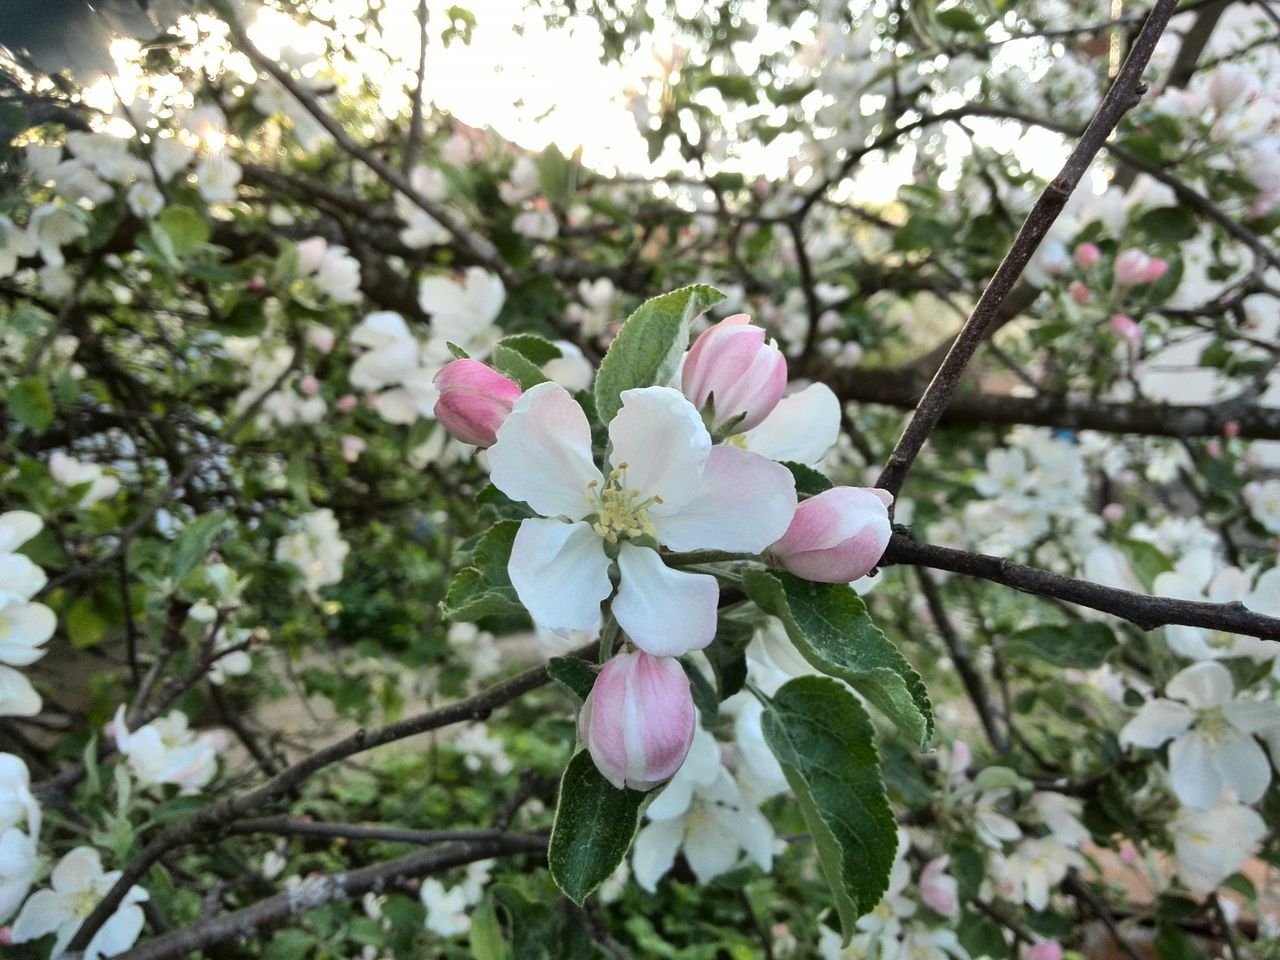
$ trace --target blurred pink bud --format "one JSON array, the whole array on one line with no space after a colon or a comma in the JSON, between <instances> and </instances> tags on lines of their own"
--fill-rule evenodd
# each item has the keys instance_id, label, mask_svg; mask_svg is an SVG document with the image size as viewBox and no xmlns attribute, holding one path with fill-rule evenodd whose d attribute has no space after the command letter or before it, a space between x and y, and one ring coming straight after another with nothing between
<instances>
[{"instance_id":1,"label":"blurred pink bud","mask_svg":"<svg viewBox=\"0 0 1280 960\"><path fill-rule=\"evenodd\" d=\"M314 822L314 817L308 814L302 814L296 817L296 821L300 823L310 823Z\"/></svg>"},{"instance_id":2,"label":"blurred pink bud","mask_svg":"<svg viewBox=\"0 0 1280 960\"><path fill-rule=\"evenodd\" d=\"M1136 864L1140 859L1137 849L1131 841L1125 840L1121 845L1119 851L1119 856L1122 862L1129 865Z\"/></svg>"},{"instance_id":3,"label":"blurred pink bud","mask_svg":"<svg viewBox=\"0 0 1280 960\"><path fill-rule=\"evenodd\" d=\"M1208 83L1208 97L1214 108L1220 112L1225 111L1237 101L1251 93L1251 80L1248 72L1238 65L1227 63L1220 66L1214 71Z\"/></svg>"},{"instance_id":4,"label":"blurred pink bud","mask_svg":"<svg viewBox=\"0 0 1280 960\"><path fill-rule=\"evenodd\" d=\"M1167 262L1159 258L1150 257L1142 251L1135 248L1128 248L1117 256L1114 268L1114 278L1116 283L1122 286L1134 286L1154 282L1159 279L1167 272L1168 266Z\"/></svg>"},{"instance_id":5,"label":"blurred pink bud","mask_svg":"<svg viewBox=\"0 0 1280 960\"><path fill-rule=\"evenodd\" d=\"M485 364L469 359L458 359L444 366L436 375L433 381L440 394L433 410L441 425L456 438L479 447L488 447L495 442L497 432L521 394L519 386Z\"/></svg>"},{"instance_id":6,"label":"blurred pink bud","mask_svg":"<svg viewBox=\"0 0 1280 960\"><path fill-rule=\"evenodd\" d=\"M772 187L770 183L765 177L761 176L756 179L752 184L752 191L757 199L764 199L771 193Z\"/></svg>"},{"instance_id":7,"label":"blurred pink bud","mask_svg":"<svg viewBox=\"0 0 1280 960\"><path fill-rule=\"evenodd\" d=\"M1239 436L1241 428L1238 421L1227 421L1223 426L1223 435L1230 439L1233 439Z\"/></svg>"},{"instance_id":8,"label":"blurred pink bud","mask_svg":"<svg viewBox=\"0 0 1280 960\"><path fill-rule=\"evenodd\" d=\"M342 412L349 412L355 408L359 402L357 397L352 394L345 394L338 399L336 405L337 409Z\"/></svg>"},{"instance_id":9,"label":"blurred pink bud","mask_svg":"<svg viewBox=\"0 0 1280 960\"><path fill-rule=\"evenodd\" d=\"M729 427L736 432L744 432L759 424L771 413L782 397L787 381L786 359L776 345L766 342L763 328L750 324L747 314L739 314L727 318L702 333L692 346L685 361L682 374L682 389L686 397L701 411L710 401L713 408L713 425L719 427Z\"/></svg>"},{"instance_id":10,"label":"blurred pink bud","mask_svg":"<svg viewBox=\"0 0 1280 960\"><path fill-rule=\"evenodd\" d=\"M1115 502L1107 504L1101 511L1103 518L1110 523L1115 523L1123 518L1125 511L1122 505Z\"/></svg>"},{"instance_id":11,"label":"blurred pink bud","mask_svg":"<svg viewBox=\"0 0 1280 960\"><path fill-rule=\"evenodd\" d=\"M922 901L935 912L947 917L955 916L959 909L958 896L958 884L955 878L945 872L949 863L949 856L942 856L931 861L923 868L919 882L919 888Z\"/></svg>"},{"instance_id":12,"label":"blurred pink bud","mask_svg":"<svg viewBox=\"0 0 1280 960\"><path fill-rule=\"evenodd\" d=\"M1025 949L1024 954L1025 960L1063 960L1063 949L1057 941L1051 940L1043 940L1035 943Z\"/></svg>"},{"instance_id":13,"label":"blurred pink bud","mask_svg":"<svg viewBox=\"0 0 1280 960\"><path fill-rule=\"evenodd\" d=\"M246 284L249 291L254 292L260 292L265 289L266 281L262 276L256 275L249 278Z\"/></svg>"},{"instance_id":14,"label":"blurred pink bud","mask_svg":"<svg viewBox=\"0 0 1280 960\"><path fill-rule=\"evenodd\" d=\"M316 236L299 242L296 246L299 270L302 275L309 275L317 272L322 264L328 245L324 238Z\"/></svg>"},{"instance_id":15,"label":"blurred pink bud","mask_svg":"<svg viewBox=\"0 0 1280 960\"><path fill-rule=\"evenodd\" d=\"M333 349L335 342L335 335L331 328L323 326L312 326L308 332L307 339L312 348L323 355L329 354Z\"/></svg>"},{"instance_id":16,"label":"blurred pink bud","mask_svg":"<svg viewBox=\"0 0 1280 960\"><path fill-rule=\"evenodd\" d=\"M366 443L363 438L353 435L343 435L340 441L341 445L342 455L345 461L349 463L353 463L357 461L366 448Z\"/></svg>"},{"instance_id":17,"label":"blurred pink bud","mask_svg":"<svg viewBox=\"0 0 1280 960\"><path fill-rule=\"evenodd\" d=\"M1092 267L1098 263L1101 257L1100 249L1094 244L1086 242L1077 246L1074 252L1074 260L1077 265L1084 268L1088 268Z\"/></svg>"},{"instance_id":18,"label":"blurred pink bud","mask_svg":"<svg viewBox=\"0 0 1280 960\"><path fill-rule=\"evenodd\" d=\"M677 659L638 652L616 656L603 667L579 714L579 733L600 773L617 788L648 789L670 778L682 765L692 743L697 721L688 678Z\"/></svg>"},{"instance_id":19,"label":"blurred pink bud","mask_svg":"<svg viewBox=\"0 0 1280 960\"><path fill-rule=\"evenodd\" d=\"M879 562L889 542L891 531L888 508L893 501L893 496L884 490L841 486L833 488L801 502L786 533L769 548L774 559L790 572L805 579L819 582L844 583L864 577Z\"/></svg>"},{"instance_id":20,"label":"blurred pink bud","mask_svg":"<svg viewBox=\"0 0 1280 960\"><path fill-rule=\"evenodd\" d=\"M305 375L299 382L299 388L305 396L313 396L319 392L320 386L319 381L312 375Z\"/></svg>"},{"instance_id":21,"label":"blurred pink bud","mask_svg":"<svg viewBox=\"0 0 1280 960\"><path fill-rule=\"evenodd\" d=\"M13 940L12 927L5 925L7 926L0 927L0 946L8 946L13 944Z\"/></svg>"},{"instance_id":22,"label":"blurred pink bud","mask_svg":"<svg viewBox=\"0 0 1280 960\"><path fill-rule=\"evenodd\" d=\"M1116 335L1132 344L1137 344L1142 338L1141 327L1130 317L1123 314L1115 314L1110 318L1109 325L1112 332Z\"/></svg>"},{"instance_id":23,"label":"blurred pink bud","mask_svg":"<svg viewBox=\"0 0 1280 960\"><path fill-rule=\"evenodd\" d=\"M1210 458L1216 459L1221 457L1222 453L1222 446L1221 441L1217 438L1211 438L1206 442L1205 451Z\"/></svg>"},{"instance_id":24,"label":"blurred pink bud","mask_svg":"<svg viewBox=\"0 0 1280 960\"><path fill-rule=\"evenodd\" d=\"M1080 304L1086 304L1092 300L1092 294L1088 287L1079 280L1074 280L1069 286L1069 293L1073 300Z\"/></svg>"}]
</instances>

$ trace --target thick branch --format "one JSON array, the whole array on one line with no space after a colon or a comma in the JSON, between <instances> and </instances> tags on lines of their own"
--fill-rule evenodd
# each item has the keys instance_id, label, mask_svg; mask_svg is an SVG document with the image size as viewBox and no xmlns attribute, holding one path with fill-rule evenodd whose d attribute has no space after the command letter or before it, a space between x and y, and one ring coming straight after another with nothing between
<instances>
[{"instance_id":1,"label":"thick branch","mask_svg":"<svg viewBox=\"0 0 1280 960\"><path fill-rule=\"evenodd\" d=\"M899 440L875 485L898 494L915 458L950 401L968 363L986 335L986 331L1082 177L1124 114L1136 103L1141 94L1141 75L1178 0L1158 0L1113 84L1057 178L1050 183L1031 210L1011 248L973 310Z\"/></svg>"},{"instance_id":2,"label":"thick branch","mask_svg":"<svg viewBox=\"0 0 1280 960\"><path fill-rule=\"evenodd\" d=\"M1173 624L1218 630L1280 642L1280 619L1251 611L1239 602L1221 603L1150 596L1080 580L1016 563L1006 559L929 544L918 543L902 532L895 532L882 561L883 565L904 564L928 567L999 583L1029 594L1065 601L1117 616L1146 630Z\"/></svg>"}]
</instances>

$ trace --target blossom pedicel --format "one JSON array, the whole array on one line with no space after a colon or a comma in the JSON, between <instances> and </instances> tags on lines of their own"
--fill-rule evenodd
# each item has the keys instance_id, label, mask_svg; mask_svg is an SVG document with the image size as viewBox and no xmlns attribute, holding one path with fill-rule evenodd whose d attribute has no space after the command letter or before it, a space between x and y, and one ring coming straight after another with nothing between
<instances>
[{"instance_id":1,"label":"blossom pedicel","mask_svg":"<svg viewBox=\"0 0 1280 960\"><path fill-rule=\"evenodd\" d=\"M793 574L812 581L834 583L845 583L864 577L879 562L889 541L891 530L887 508L894 499L887 491L871 488L836 487L800 502L787 532L769 548L776 561Z\"/></svg>"},{"instance_id":2,"label":"blossom pedicel","mask_svg":"<svg viewBox=\"0 0 1280 960\"><path fill-rule=\"evenodd\" d=\"M617 788L649 789L673 776L687 756L696 730L696 715L688 678L676 658L655 657L642 652L618 655L605 665L580 711L579 733L601 774Z\"/></svg>"},{"instance_id":3,"label":"blossom pedicel","mask_svg":"<svg viewBox=\"0 0 1280 960\"><path fill-rule=\"evenodd\" d=\"M444 366L433 380L440 394L434 408L437 419L455 438L479 447L490 447L495 441L497 432L521 394L519 386L483 363L468 359L458 359Z\"/></svg>"},{"instance_id":4,"label":"blossom pedicel","mask_svg":"<svg viewBox=\"0 0 1280 960\"><path fill-rule=\"evenodd\" d=\"M765 330L751 324L744 313L727 318L701 334L690 350L682 371L682 392L701 411L709 402L713 409L713 426L732 428L734 432L744 432L761 423L772 411L782 397L787 381L786 359L776 345L765 342Z\"/></svg>"}]
</instances>

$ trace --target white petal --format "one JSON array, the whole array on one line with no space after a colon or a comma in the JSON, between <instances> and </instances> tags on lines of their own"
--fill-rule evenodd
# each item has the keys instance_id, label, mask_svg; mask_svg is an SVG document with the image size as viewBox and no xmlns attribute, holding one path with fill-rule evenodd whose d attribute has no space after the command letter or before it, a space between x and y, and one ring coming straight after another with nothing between
<instances>
[{"instance_id":1,"label":"white petal","mask_svg":"<svg viewBox=\"0 0 1280 960\"><path fill-rule=\"evenodd\" d=\"M685 857L699 882L706 883L733 868L739 860L739 847L733 835L719 818L702 816L690 821L684 844Z\"/></svg>"},{"instance_id":2,"label":"white petal","mask_svg":"<svg viewBox=\"0 0 1280 960\"><path fill-rule=\"evenodd\" d=\"M90 891L103 872L99 853L92 847L77 847L65 855L53 869L51 877L51 885L58 893L80 893Z\"/></svg>"},{"instance_id":3,"label":"white petal","mask_svg":"<svg viewBox=\"0 0 1280 960\"><path fill-rule=\"evenodd\" d=\"M624 542L620 545L618 559L621 582L613 606L613 612L623 630L638 647L653 656L678 656L707 646L714 637L719 594L718 582L710 575L688 573L667 568L655 551Z\"/></svg>"},{"instance_id":4,"label":"white petal","mask_svg":"<svg viewBox=\"0 0 1280 960\"><path fill-rule=\"evenodd\" d=\"M137 906L130 905L119 908L103 925L93 937L85 951L84 960L95 960L99 957L111 957L124 952L134 945L143 928L144 922L144 912Z\"/></svg>"},{"instance_id":5,"label":"white petal","mask_svg":"<svg viewBox=\"0 0 1280 960\"><path fill-rule=\"evenodd\" d=\"M34 716L40 712L42 705L41 698L27 678L21 673L7 666L0 666L0 716Z\"/></svg>"},{"instance_id":6,"label":"white petal","mask_svg":"<svg viewBox=\"0 0 1280 960\"><path fill-rule=\"evenodd\" d=\"M511 580L521 601L539 626L551 630L588 630L597 627L600 617L600 603L612 593L608 559L601 539L586 522L567 523L557 520L527 519L522 522L514 541L508 569Z\"/></svg>"},{"instance_id":7,"label":"white petal","mask_svg":"<svg viewBox=\"0 0 1280 960\"><path fill-rule=\"evenodd\" d=\"M1238 733L1223 737L1216 746L1216 756L1217 768L1222 777L1235 791L1239 800L1249 805L1261 799L1270 781L1271 769L1266 754L1251 735Z\"/></svg>"},{"instance_id":8,"label":"white petal","mask_svg":"<svg viewBox=\"0 0 1280 960\"><path fill-rule=\"evenodd\" d=\"M590 429L585 413L569 393L557 384L546 382L535 386L523 393L498 431L496 442L487 452L492 482L510 498L523 501L544 517L565 516L578 521L595 510L588 493L601 487L603 479L592 458Z\"/></svg>"},{"instance_id":9,"label":"white petal","mask_svg":"<svg viewBox=\"0 0 1280 960\"><path fill-rule=\"evenodd\" d=\"M814 383L797 393L782 399L765 421L744 435L746 449L776 461L791 461L803 464L814 464L821 460L837 439L840 427L840 402L826 384Z\"/></svg>"},{"instance_id":10,"label":"white petal","mask_svg":"<svg viewBox=\"0 0 1280 960\"><path fill-rule=\"evenodd\" d=\"M1185 805L1202 809L1210 809L1221 794L1222 780L1214 757L1215 745L1201 733L1193 731L1173 741L1169 749L1170 784L1179 800Z\"/></svg>"},{"instance_id":11,"label":"white petal","mask_svg":"<svg viewBox=\"0 0 1280 960\"><path fill-rule=\"evenodd\" d=\"M1229 671L1218 662L1201 662L1182 670L1169 681L1166 690L1169 696L1185 701L1198 709L1222 706L1233 698L1234 686Z\"/></svg>"},{"instance_id":12,"label":"white petal","mask_svg":"<svg viewBox=\"0 0 1280 960\"><path fill-rule=\"evenodd\" d=\"M15 510L0 514L0 554L9 553L36 535L43 526L43 522L39 516L29 511Z\"/></svg>"},{"instance_id":13,"label":"white petal","mask_svg":"<svg viewBox=\"0 0 1280 960\"><path fill-rule=\"evenodd\" d=\"M652 496L661 497L666 511L675 510L691 499L697 487L711 448L711 439L695 408L680 392L666 387L648 387L624 391L621 396L623 405L608 427L612 449L609 460L615 468L626 464L625 485L627 489L639 491L645 499Z\"/></svg>"},{"instance_id":14,"label":"white petal","mask_svg":"<svg viewBox=\"0 0 1280 960\"><path fill-rule=\"evenodd\" d=\"M1122 730L1119 737L1121 745L1130 744L1153 749L1158 747L1168 740L1181 735L1191 726L1195 715L1193 710L1181 703L1157 697L1145 703L1139 713L1128 722Z\"/></svg>"},{"instance_id":15,"label":"white petal","mask_svg":"<svg viewBox=\"0 0 1280 960\"><path fill-rule=\"evenodd\" d=\"M22 666L30 664L41 658L45 651L39 647L51 637L56 627L56 616L47 606L35 603L16 603L0 607L0 661L14 666Z\"/></svg>"},{"instance_id":16,"label":"white petal","mask_svg":"<svg viewBox=\"0 0 1280 960\"><path fill-rule=\"evenodd\" d=\"M28 600L46 584L47 577L43 570L26 556L21 554L0 555L0 604L14 600Z\"/></svg>"},{"instance_id":17,"label":"white petal","mask_svg":"<svg viewBox=\"0 0 1280 960\"><path fill-rule=\"evenodd\" d=\"M682 819L650 822L637 835L634 842L632 858L632 869L634 877L641 887L651 893L655 891L658 880L670 870L683 837L684 823Z\"/></svg>"},{"instance_id":18,"label":"white petal","mask_svg":"<svg viewBox=\"0 0 1280 960\"><path fill-rule=\"evenodd\" d=\"M793 476L786 468L759 455L730 446L720 445L712 449L694 496L674 512L665 503L650 508L649 515L661 543L677 551L712 549L758 553L780 538L790 525L797 503Z\"/></svg>"},{"instance_id":19,"label":"white petal","mask_svg":"<svg viewBox=\"0 0 1280 960\"><path fill-rule=\"evenodd\" d=\"M1223 706L1223 712L1232 725L1242 732L1251 734L1271 728L1280 728L1280 703L1269 701L1259 701L1237 700Z\"/></svg>"},{"instance_id":20,"label":"white petal","mask_svg":"<svg viewBox=\"0 0 1280 960\"><path fill-rule=\"evenodd\" d=\"M12 927L13 941L20 943L40 938L54 931L63 923L73 919L73 906L67 897L51 890L39 890L25 902Z\"/></svg>"}]
</instances>

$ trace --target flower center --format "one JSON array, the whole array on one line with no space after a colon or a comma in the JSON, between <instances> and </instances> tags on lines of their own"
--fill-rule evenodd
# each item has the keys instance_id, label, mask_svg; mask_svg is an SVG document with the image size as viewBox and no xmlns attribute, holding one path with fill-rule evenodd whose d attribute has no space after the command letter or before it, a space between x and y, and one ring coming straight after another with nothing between
<instances>
[{"instance_id":1,"label":"flower center","mask_svg":"<svg viewBox=\"0 0 1280 960\"><path fill-rule=\"evenodd\" d=\"M99 895L94 890L88 890L75 895L72 908L75 916L82 918L87 918L96 906L100 899Z\"/></svg>"},{"instance_id":2,"label":"flower center","mask_svg":"<svg viewBox=\"0 0 1280 960\"><path fill-rule=\"evenodd\" d=\"M656 532L647 515L647 508L654 504L662 504L662 497L654 496L643 499L640 491L626 488L627 463L622 463L611 471L606 480L603 490L597 490L598 482L594 481L588 484L588 495L597 506L592 528L600 537L610 543L616 543L621 539L632 539L642 537L656 537Z\"/></svg>"},{"instance_id":3,"label":"flower center","mask_svg":"<svg viewBox=\"0 0 1280 960\"><path fill-rule=\"evenodd\" d=\"M1222 710L1216 707L1198 711L1197 722L1197 730L1210 740L1216 742L1220 740L1228 733L1230 724Z\"/></svg>"}]
</instances>

